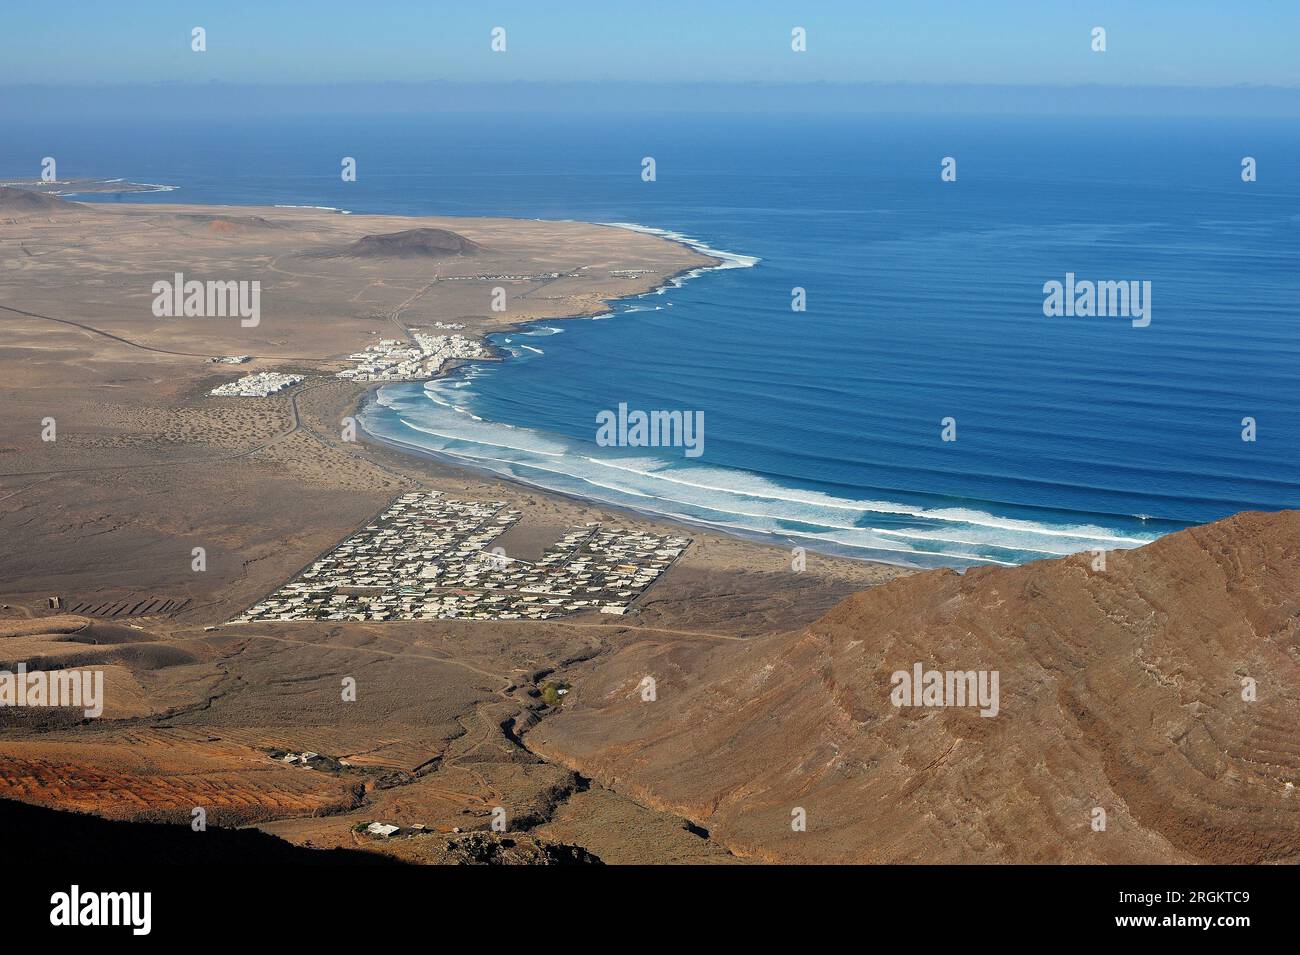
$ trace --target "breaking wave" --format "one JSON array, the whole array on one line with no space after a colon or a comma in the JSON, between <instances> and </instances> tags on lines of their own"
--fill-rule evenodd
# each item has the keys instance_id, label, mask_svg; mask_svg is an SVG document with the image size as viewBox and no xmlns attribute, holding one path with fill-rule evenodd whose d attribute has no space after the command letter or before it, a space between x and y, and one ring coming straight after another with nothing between
<instances>
[{"instance_id":1,"label":"breaking wave","mask_svg":"<svg viewBox=\"0 0 1300 955\"><path fill-rule=\"evenodd\" d=\"M405 448L439 456L527 484L664 517L774 541L795 542L817 549L913 566L965 566L988 563L1011 565L1038 558L1142 545L1159 536L1122 533L1095 521L1051 523L1001 515L977 506L928 506L874 496L848 497L792 486L743 470L643 452L630 453L524 427L477 419L458 404L462 382L448 379L423 383L384 385L362 411L362 424L371 434Z\"/></svg>"},{"instance_id":2,"label":"breaking wave","mask_svg":"<svg viewBox=\"0 0 1300 955\"><path fill-rule=\"evenodd\" d=\"M1008 564L1093 550L1141 546L1160 535L1107 526L1107 516L1053 511L1040 521L1032 508L1014 508L994 502L940 498L883 490L840 494L792 484L740 468L705 464L677 453L597 447L591 439L578 439L523 426L481 419L469 410L480 369L468 363L447 379L382 386L359 414L363 425L373 436L403 448L470 466L522 483L590 500L777 543L796 543L817 550L919 567ZM606 224L671 239L717 260L717 264L678 274L656 289L616 305L612 316L660 309L647 297L660 295L707 271L753 267L760 259L713 248L684 234L627 223ZM518 339L559 334L562 328L537 324L492 337L516 361L540 360L544 352Z\"/></svg>"}]
</instances>

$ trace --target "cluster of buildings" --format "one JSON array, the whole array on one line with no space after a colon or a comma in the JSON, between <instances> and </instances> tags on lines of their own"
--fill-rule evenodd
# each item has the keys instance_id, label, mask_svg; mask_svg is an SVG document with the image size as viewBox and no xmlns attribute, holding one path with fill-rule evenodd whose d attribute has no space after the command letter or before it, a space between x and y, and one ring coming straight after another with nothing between
<instances>
[{"instance_id":1,"label":"cluster of buildings","mask_svg":"<svg viewBox=\"0 0 1300 955\"><path fill-rule=\"evenodd\" d=\"M208 393L212 396L265 397L288 389L302 381L304 376L300 375L271 372L260 372L247 375L236 380L217 386Z\"/></svg>"},{"instance_id":2,"label":"cluster of buildings","mask_svg":"<svg viewBox=\"0 0 1300 955\"><path fill-rule=\"evenodd\" d=\"M300 753L288 752L278 756L279 760L285 764L317 769L329 769L348 768L352 765L349 761L342 759L334 759L312 751L305 751Z\"/></svg>"},{"instance_id":3,"label":"cluster of buildings","mask_svg":"<svg viewBox=\"0 0 1300 955\"><path fill-rule=\"evenodd\" d=\"M521 512L506 509L504 502L474 502L445 499L435 493L417 492L398 497L373 523L346 540L278 590L236 618L234 622L278 620L545 619L586 611L620 614L669 567L691 542L686 538L604 527L595 521L572 530L548 548L536 563L507 556L502 549L488 546L518 520Z\"/></svg>"},{"instance_id":4,"label":"cluster of buildings","mask_svg":"<svg viewBox=\"0 0 1300 955\"><path fill-rule=\"evenodd\" d=\"M433 831L429 826L423 823L418 823L405 827L380 821L375 821L368 823L362 823L352 828L358 833L362 832L378 839L388 839L395 836L404 838ZM452 833L461 833L460 827L454 827Z\"/></svg>"},{"instance_id":5,"label":"cluster of buildings","mask_svg":"<svg viewBox=\"0 0 1300 955\"><path fill-rule=\"evenodd\" d=\"M488 357L488 353L479 341L459 334L437 335L417 331L413 333L414 342L386 339L347 357L357 365L338 373L338 377L356 381L420 380L434 377L446 362L458 359L470 359Z\"/></svg>"},{"instance_id":6,"label":"cluster of buildings","mask_svg":"<svg viewBox=\"0 0 1300 955\"><path fill-rule=\"evenodd\" d=\"M546 272L534 275L522 274L502 274L480 275L448 276L440 277L439 281L522 281L553 280L565 275L571 276L575 273Z\"/></svg>"},{"instance_id":7,"label":"cluster of buildings","mask_svg":"<svg viewBox=\"0 0 1300 955\"><path fill-rule=\"evenodd\" d=\"M210 362L224 364L242 364L246 363L250 360L250 356L217 356L209 359Z\"/></svg>"}]
</instances>

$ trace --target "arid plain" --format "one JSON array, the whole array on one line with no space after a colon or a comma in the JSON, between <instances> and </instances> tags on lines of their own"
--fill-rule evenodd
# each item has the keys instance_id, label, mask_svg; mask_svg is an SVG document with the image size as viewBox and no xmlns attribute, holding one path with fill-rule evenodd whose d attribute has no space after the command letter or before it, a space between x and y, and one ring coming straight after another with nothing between
<instances>
[{"instance_id":1,"label":"arid plain","mask_svg":"<svg viewBox=\"0 0 1300 955\"><path fill-rule=\"evenodd\" d=\"M620 778L591 779L562 754L539 756L527 743L531 729L586 704L573 667L643 648L679 652L798 630L856 591L904 573L893 568L811 555L803 573L791 572L790 551L649 521L461 471L340 435L369 385L335 378L346 355L435 322L460 324L471 337L530 319L598 314L608 300L637 294L712 261L676 242L615 228L569 222L347 216L324 210L84 204L9 188L0 191L0 541L0 668L92 667L105 671L105 712L89 721L73 709L6 709L0 713L0 797L117 819L168 822L187 834L195 807L215 826L256 826L303 846L357 848L413 861L735 862L754 854L654 798L624 790ZM536 550L569 527L593 520L690 536L691 546L624 618L591 613L547 621L280 622L222 626L370 520L400 493L424 489L463 499L504 501L524 514L509 534L510 549ZM237 317L154 317L152 284L175 275L261 282L261 321L245 328ZM211 387L247 373L272 370L306 375L290 392L265 398L210 398ZM473 255L366 240L412 230L465 237ZM402 836L382 839L357 830L373 820L401 826ZM547 705L542 688L562 679L572 684L566 701ZM327 756L314 767L285 764L283 752ZM491 288L507 288L508 311L490 311ZM491 832L493 807L507 810L508 833ZM356 702L341 700L340 683L356 680ZM251 357L239 367L212 363L231 354ZM206 569L192 569L195 547L204 548Z\"/></svg>"}]
</instances>

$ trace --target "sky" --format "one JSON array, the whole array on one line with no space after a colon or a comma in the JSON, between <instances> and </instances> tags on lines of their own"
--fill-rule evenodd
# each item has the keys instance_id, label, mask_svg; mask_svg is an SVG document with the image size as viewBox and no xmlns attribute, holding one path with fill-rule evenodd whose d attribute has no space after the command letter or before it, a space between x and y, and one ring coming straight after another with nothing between
<instances>
[{"instance_id":1,"label":"sky","mask_svg":"<svg viewBox=\"0 0 1300 955\"><path fill-rule=\"evenodd\" d=\"M437 82L804 83L862 83L1163 86L1300 85L1300 0L1122 0L1116 3L1075 0L829 0L795 3L760 0L527 0L523 2L408 0L207 0L61 0L55 3L7 3L0 19L0 86L85 86L110 84ZM791 30L798 25L807 29L807 53L790 49ZM506 52L492 52L489 33L497 25L506 29ZM1097 25L1106 28L1107 52L1092 52L1091 32ZM206 29L207 52L191 51L191 29Z\"/></svg>"}]
</instances>

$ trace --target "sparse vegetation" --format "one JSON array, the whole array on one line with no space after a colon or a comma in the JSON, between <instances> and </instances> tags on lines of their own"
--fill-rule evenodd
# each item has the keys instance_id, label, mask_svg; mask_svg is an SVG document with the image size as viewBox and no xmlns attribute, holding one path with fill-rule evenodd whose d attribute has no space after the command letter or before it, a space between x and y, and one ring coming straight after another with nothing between
<instances>
[{"instance_id":1,"label":"sparse vegetation","mask_svg":"<svg viewBox=\"0 0 1300 955\"><path fill-rule=\"evenodd\" d=\"M570 689L570 685L562 682L549 682L543 688L541 694L542 701L547 705L553 707L561 706Z\"/></svg>"}]
</instances>

